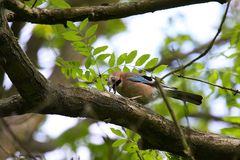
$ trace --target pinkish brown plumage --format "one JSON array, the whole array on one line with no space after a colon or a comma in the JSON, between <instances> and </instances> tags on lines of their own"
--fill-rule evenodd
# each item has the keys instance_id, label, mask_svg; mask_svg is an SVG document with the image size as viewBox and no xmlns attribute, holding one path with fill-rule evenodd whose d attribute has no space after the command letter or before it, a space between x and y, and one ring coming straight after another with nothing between
<instances>
[{"instance_id":1,"label":"pinkish brown plumage","mask_svg":"<svg viewBox=\"0 0 240 160\"><path fill-rule=\"evenodd\" d=\"M112 87L115 93L116 91L121 95L125 97L131 98L135 98L139 103L146 104L148 103L160 95L157 88L156 89L155 84L153 80L149 77L140 74L134 73L128 72L130 73L120 72L115 72L111 74L108 80L108 85L110 86L110 90ZM182 91L178 91L177 89L164 86L163 87L164 91L167 96L185 101L199 105L200 103L201 105L202 96Z\"/></svg>"}]
</instances>

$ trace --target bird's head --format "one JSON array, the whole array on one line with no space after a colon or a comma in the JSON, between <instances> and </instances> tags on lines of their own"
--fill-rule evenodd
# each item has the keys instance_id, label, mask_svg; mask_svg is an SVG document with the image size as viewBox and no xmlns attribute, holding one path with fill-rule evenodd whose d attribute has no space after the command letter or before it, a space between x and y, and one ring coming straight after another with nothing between
<instances>
[{"instance_id":1,"label":"bird's head","mask_svg":"<svg viewBox=\"0 0 240 160\"><path fill-rule=\"evenodd\" d=\"M112 88L113 90L115 95L117 87L121 86L122 84L122 72L115 72L111 74L108 79L109 93L111 90Z\"/></svg>"}]
</instances>

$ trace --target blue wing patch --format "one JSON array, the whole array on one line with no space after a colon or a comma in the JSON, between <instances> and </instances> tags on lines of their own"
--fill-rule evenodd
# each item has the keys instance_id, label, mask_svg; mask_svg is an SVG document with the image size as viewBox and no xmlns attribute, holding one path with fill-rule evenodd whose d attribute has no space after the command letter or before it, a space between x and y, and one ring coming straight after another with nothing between
<instances>
[{"instance_id":1,"label":"blue wing patch","mask_svg":"<svg viewBox=\"0 0 240 160\"><path fill-rule=\"evenodd\" d=\"M131 81L144 83L145 84L153 84L154 82L152 78L151 77L143 76L135 75L137 76L128 77L127 79Z\"/></svg>"}]
</instances>

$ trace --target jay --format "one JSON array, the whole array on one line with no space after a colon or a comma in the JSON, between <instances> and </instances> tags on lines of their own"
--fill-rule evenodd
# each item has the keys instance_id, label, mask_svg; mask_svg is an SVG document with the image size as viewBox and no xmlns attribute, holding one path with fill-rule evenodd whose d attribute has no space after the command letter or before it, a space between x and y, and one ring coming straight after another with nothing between
<instances>
[{"instance_id":1,"label":"jay","mask_svg":"<svg viewBox=\"0 0 240 160\"><path fill-rule=\"evenodd\" d=\"M154 80L150 77L140 74L134 73L128 72L130 73L120 72L114 72L109 76L108 81L109 91L114 90L114 94L116 91L121 95L125 97L136 99L136 101L142 104L146 104L159 97L160 96L160 92L156 86L156 84ZM175 88L168 87L162 84L161 85L166 95L166 96L192 103L198 105L200 105L203 98L201 95L194 94L188 92L180 91Z\"/></svg>"}]
</instances>

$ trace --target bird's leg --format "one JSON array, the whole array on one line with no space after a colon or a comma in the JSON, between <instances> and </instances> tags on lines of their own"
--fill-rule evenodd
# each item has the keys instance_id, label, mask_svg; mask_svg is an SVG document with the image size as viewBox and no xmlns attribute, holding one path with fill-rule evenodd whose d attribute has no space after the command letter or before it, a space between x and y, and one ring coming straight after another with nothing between
<instances>
[{"instance_id":1,"label":"bird's leg","mask_svg":"<svg viewBox=\"0 0 240 160\"><path fill-rule=\"evenodd\" d=\"M131 100L135 100L142 97L140 94L139 96L135 96L127 99Z\"/></svg>"}]
</instances>

